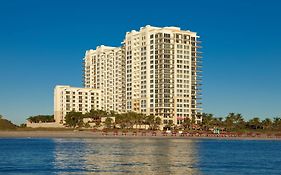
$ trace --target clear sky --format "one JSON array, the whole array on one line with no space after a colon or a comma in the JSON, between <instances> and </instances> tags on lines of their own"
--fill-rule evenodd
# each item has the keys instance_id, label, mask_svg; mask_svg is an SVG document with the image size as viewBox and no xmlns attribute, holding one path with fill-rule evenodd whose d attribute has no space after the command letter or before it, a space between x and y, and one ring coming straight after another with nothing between
<instances>
[{"instance_id":1,"label":"clear sky","mask_svg":"<svg viewBox=\"0 0 281 175\"><path fill-rule=\"evenodd\" d=\"M281 116L281 1L266 0L262 1L256 0L211 0L197 0L167 1L163 0L155 1L125 1L63 0L0 0L0 113L13 122L18 124L23 123L28 116L40 114L53 114L53 90L56 85L82 86L82 59L86 50L101 45L119 46L124 37L126 32L146 25L159 26L178 26L184 29L197 32L201 36L203 56L203 104L204 112L212 113L218 116L224 116L231 112L238 112L248 119L253 117L270 118Z\"/></svg>"}]
</instances>

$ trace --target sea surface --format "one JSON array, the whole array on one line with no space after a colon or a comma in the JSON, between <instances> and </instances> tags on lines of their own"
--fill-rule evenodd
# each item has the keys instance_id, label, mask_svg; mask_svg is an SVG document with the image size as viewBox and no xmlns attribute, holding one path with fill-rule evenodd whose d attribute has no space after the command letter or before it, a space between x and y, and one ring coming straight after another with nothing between
<instances>
[{"instance_id":1,"label":"sea surface","mask_svg":"<svg viewBox=\"0 0 281 175\"><path fill-rule=\"evenodd\" d=\"M71 139L67 138L63 139L39 139L29 138L14 139L0 139L0 174L6 175L11 174L76 174L146 174L144 175L157 174L161 175L170 174L204 174L208 175L257 174L266 175L281 174L281 141L241 140L226 140L164 139L155 139L151 138L145 139L108 138L102 139L98 138L84 139Z\"/></svg>"}]
</instances>

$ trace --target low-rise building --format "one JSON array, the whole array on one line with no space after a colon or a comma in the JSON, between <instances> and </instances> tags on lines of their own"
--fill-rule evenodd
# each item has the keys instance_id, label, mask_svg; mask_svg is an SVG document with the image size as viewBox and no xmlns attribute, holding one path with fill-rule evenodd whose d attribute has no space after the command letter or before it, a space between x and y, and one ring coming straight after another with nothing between
<instances>
[{"instance_id":1,"label":"low-rise building","mask_svg":"<svg viewBox=\"0 0 281 175\"><path fill-rule=\"evenodd\" d=\"M101 109L100 101L101 99L100 90L89 88L82 88L66 86L59 85L55 87L54 94L54 118L56 123L63 124L65 123L65 118L66 114L72 111L79 112L83 114L90 112L91 109L98 110L96 109Z\"/></svg>"}]
</instances>

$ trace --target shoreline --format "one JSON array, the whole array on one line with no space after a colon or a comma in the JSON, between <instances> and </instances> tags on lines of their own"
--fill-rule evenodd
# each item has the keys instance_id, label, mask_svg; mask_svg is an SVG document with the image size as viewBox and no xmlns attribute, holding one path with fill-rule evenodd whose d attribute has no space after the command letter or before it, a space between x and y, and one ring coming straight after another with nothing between
<instances>
[{"instance_id":1,"label":"shoreline","mask_svg":"<svg viewBox=\"0 0 281 175\"><path fill-rule=\"evenodd\" d=\"M216 136L194 136L180 135L179 133L175 134L177 135L167 134L167 136L162 135L162 132L156 132L156 135L153 135L152 132L147 132L146 134L129 132L124 135L120 132L118 134L113 132L108 132L106 136L106 134L102 132L82 131L0 131L0 139L11 138L96 138L100 139L109 138L117 138L140 139L154 139L152 138L159 139L205 139L228 140L279 140L280 142L281 138L279 137L272 137L260 136L256 137L238 136L230 136L226 137Z\"/></svg>"}]
</instances>

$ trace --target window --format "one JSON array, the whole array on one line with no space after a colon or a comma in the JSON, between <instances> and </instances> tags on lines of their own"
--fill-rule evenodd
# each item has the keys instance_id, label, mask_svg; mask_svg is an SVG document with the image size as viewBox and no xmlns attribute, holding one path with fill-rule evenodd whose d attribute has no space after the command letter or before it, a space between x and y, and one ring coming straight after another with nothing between
<instances>
[{"instance_id":1,"label":"window","mask_svg":"<svg viewBox=\"0 0 281 175\"><path fill-rule=\"evenodd\" d=\"M169 38L170 38L170 34L164 33L164 37Z\"/></svg>"}]
</instances>

